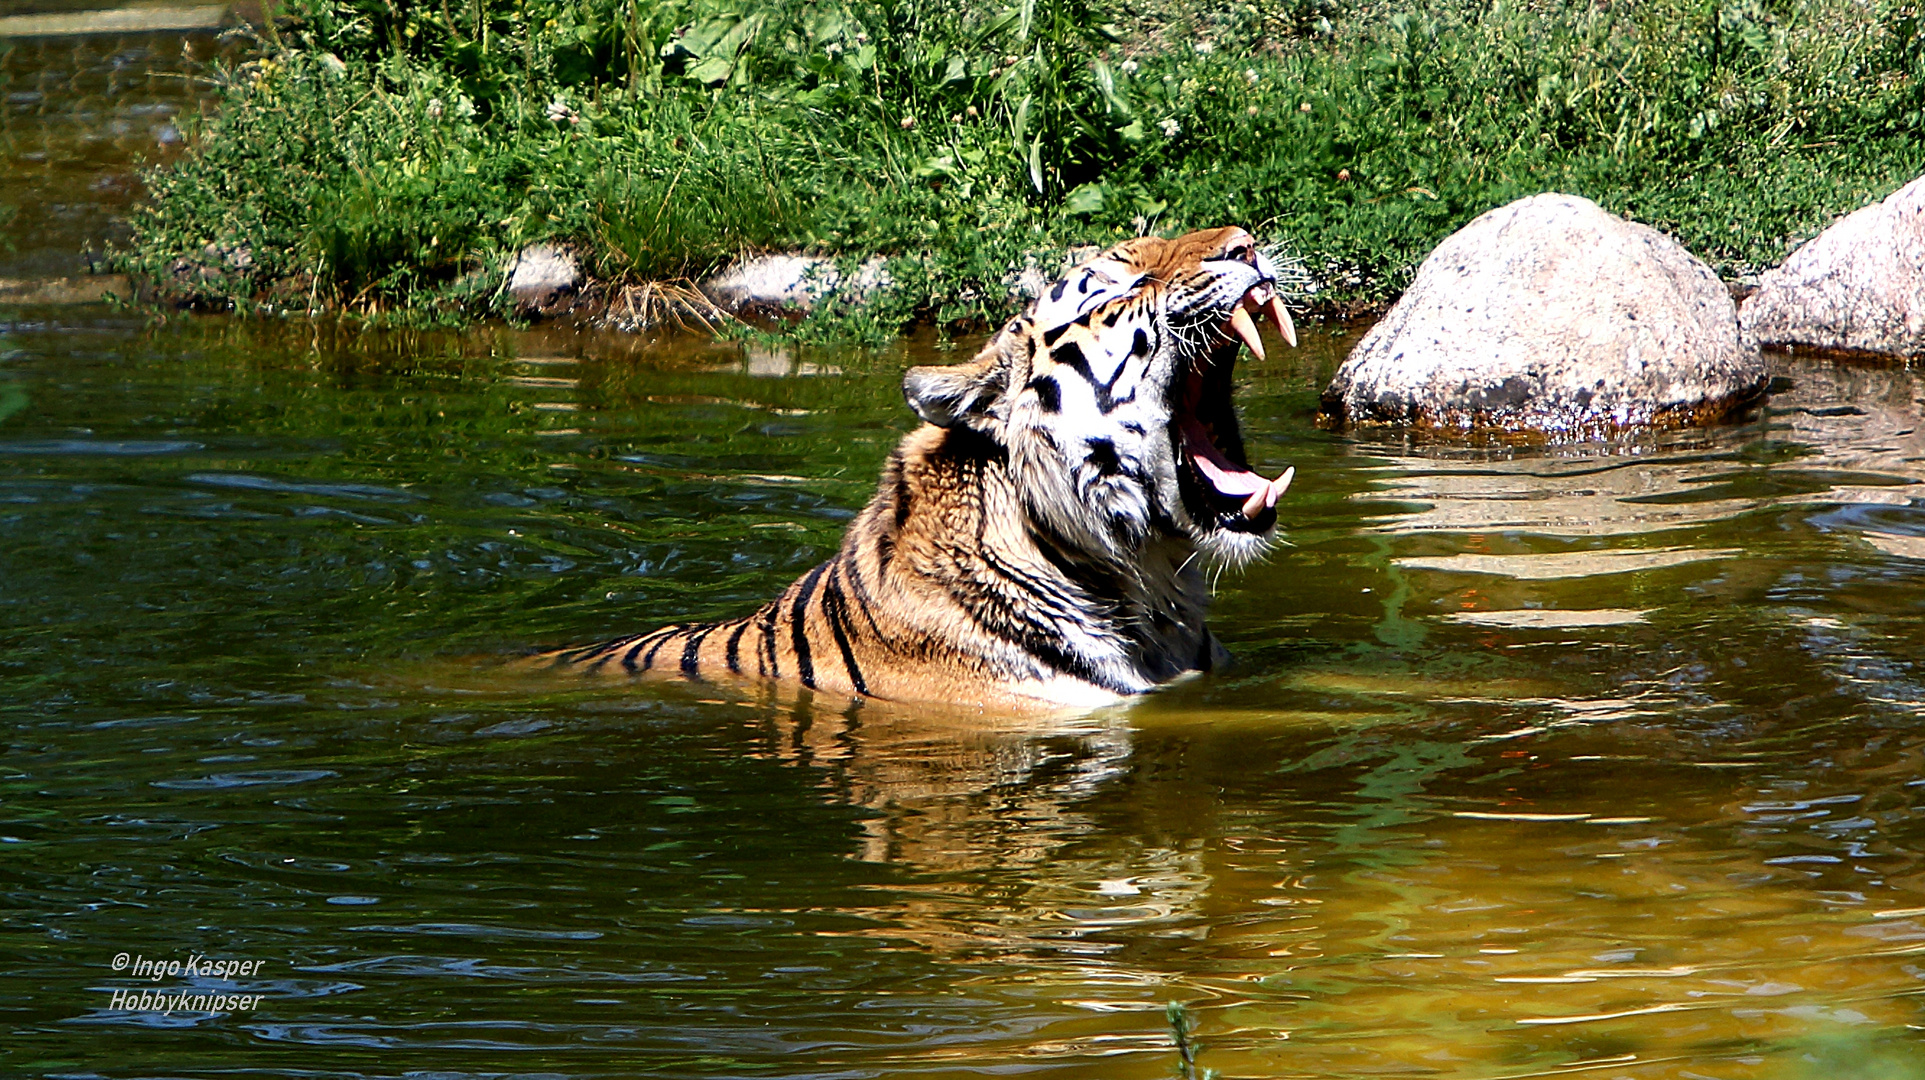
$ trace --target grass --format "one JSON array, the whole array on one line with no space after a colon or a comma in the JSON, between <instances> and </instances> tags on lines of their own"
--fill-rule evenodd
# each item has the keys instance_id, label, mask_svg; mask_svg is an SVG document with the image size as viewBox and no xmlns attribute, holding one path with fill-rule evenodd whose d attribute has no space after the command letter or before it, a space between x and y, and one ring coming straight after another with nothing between
<instances>
[{"instance_id":1,"label":"grass","mask_svg":"<svg viewBox=\"0 0 1925 1080\"><path fill-rule=\"evenodd\" d=\"M223 88L221 107L189 131L192 153L147 177L151 194L120 263L207 307L338 308L374 317L457 320L504 310L500 274L521 244L557 237L582 244L602 278L633 283L695 279L747 251L805 248L854 264L876 253L895 257L889 294L860 312L833 306L811 320L824 333L887 334L918 318L949 324L994 322L1008 314L1011 271L1033 258L1052 269L1066 247L1144 232L1241 222L1305 258L1321 310L1365 308L1394 298L1435 243L1482 211L1543 189L1573 192L1670 232L1727 278L1758 273L1829 222L1925 172L1925 32L1918 5L1876 0L1680 0L1507 3L1496 0L1288 1L1262 9L1218 0L1018 0L1010 7L959 0L741 3L734 0L296 0L290 21L257 42L250 62L210 72Z\"/></svg>"}]
</instances>

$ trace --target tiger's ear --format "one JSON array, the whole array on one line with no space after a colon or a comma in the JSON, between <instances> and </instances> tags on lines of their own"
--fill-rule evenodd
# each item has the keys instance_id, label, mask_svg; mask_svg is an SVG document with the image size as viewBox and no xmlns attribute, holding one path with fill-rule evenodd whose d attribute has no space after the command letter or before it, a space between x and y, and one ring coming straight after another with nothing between
<instances>
[{"instance_id":1,"label":"tiger's ear","mask_svg":"<svg viewBox=\"0 0 1925 1080\"><path fill-rule=\"evenodd\" d=\"M903 390L908 404L924 421L947 429L961 424L987 433L999 422L990 410L1003 397L1008 385L1008 362L999 350L992 350L973 361L956 365L911 367L904 375Z\"/></svg>"}]
</instances>

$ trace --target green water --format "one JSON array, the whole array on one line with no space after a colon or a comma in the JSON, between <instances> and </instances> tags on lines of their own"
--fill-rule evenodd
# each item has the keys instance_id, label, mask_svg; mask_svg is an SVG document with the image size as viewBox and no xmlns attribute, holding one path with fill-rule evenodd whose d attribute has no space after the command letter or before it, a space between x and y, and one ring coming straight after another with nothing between
<instances>
[{"instance_id":1,"label":"green water","mask_svg":"<svg viewBox=\"0 0 1925 1080\"><path fill-rule=\"evenodd\" d=\"M165 161L178 154L182 145L181 120L202 108L209 88L195 79L194 57L204 61L223 48L213 35L136 34L89 37L0 38L0 216L0 280L80 274L101 261L108 245L126 238L125 217L141 192L135 166L139 160ZM98 7L99 3L0 0L0 17Z\"/></svg>"},{"instance_id":2,"label":"green water","mask_svg":"<svg viewBox=\"0 0 1925 1080\"><path fill-rule=\"evenodd\" d=\"M503 673L498 660L526 649L750 609L829 552L909 418L896 387L903 365L966 357L921 338L872 356L502 330L430 337L121 313L102 307L0 308L0 868L0 1071L39 1077L1169 1077L1177 1064L1163 1005L1190 1005L1205 1067L1228 1077L1900 1078L1925 1074L1924 593L1925 381L1915 372L1782 358L1771 408L1748 424L1711 433L1568 451L1475 450L1333 436L1311 425L1316 391L1353 337L1322 332L1247 369L1240 393L1255 466L1299 469L1282 513L1293 547L1219 586L1215 623L1242 663L1134 706L1073 721L962 724L925 710L675 682L600 687ZM116 988L261 994L252 1010L115 1010ZM254 976L134 978L119 955L262 961Z\"/></svg>"}]
</instances>

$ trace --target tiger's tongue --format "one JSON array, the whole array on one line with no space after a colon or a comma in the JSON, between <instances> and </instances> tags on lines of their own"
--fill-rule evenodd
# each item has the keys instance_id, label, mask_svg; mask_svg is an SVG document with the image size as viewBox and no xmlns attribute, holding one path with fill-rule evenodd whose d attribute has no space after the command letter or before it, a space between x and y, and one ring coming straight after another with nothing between
<instances>
[{"instance_id":1,"label":"tiger's tongue","mask_svg":"<svg viewBox=\"0 0 1925 1080\"><path fill-rule=\"evenodd\" d=\"M1270 483L1255 473L1236 467L1216 448L1208 433L1194 416L1185 416L1179 425L1185 448L1190 454L1199 470L1220 495L1250 497L1269 487Z\"/></svg>"}]
</instances>

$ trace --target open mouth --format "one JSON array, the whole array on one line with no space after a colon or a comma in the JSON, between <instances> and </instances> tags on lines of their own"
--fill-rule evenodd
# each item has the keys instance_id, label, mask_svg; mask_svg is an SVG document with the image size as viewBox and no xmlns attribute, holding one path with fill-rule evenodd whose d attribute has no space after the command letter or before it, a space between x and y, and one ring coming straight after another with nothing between
<instances>
[{"instance_id":1,"label":"open mouth","mask_svg":"<svg viewBox=\"0 0 1925 1080\"><path fill-rule=\"evenodd\" d=\"M1196 357L1174 388L1172 439L1180 449L1179 492L1192 519L1203 529L1261 534L1269 531L1276 523L1275 505L1294 477L1294 468L1288 468L1272 480L1249 470L1232 402L1232 369L1240 347L1247 345L1260 360L1265 353L1251 311L1268 313L1285 340L1295 345L1294 327L1270 280L1258 281L1229 311L1209 346Z\"/></svg>"}]
</instances>

